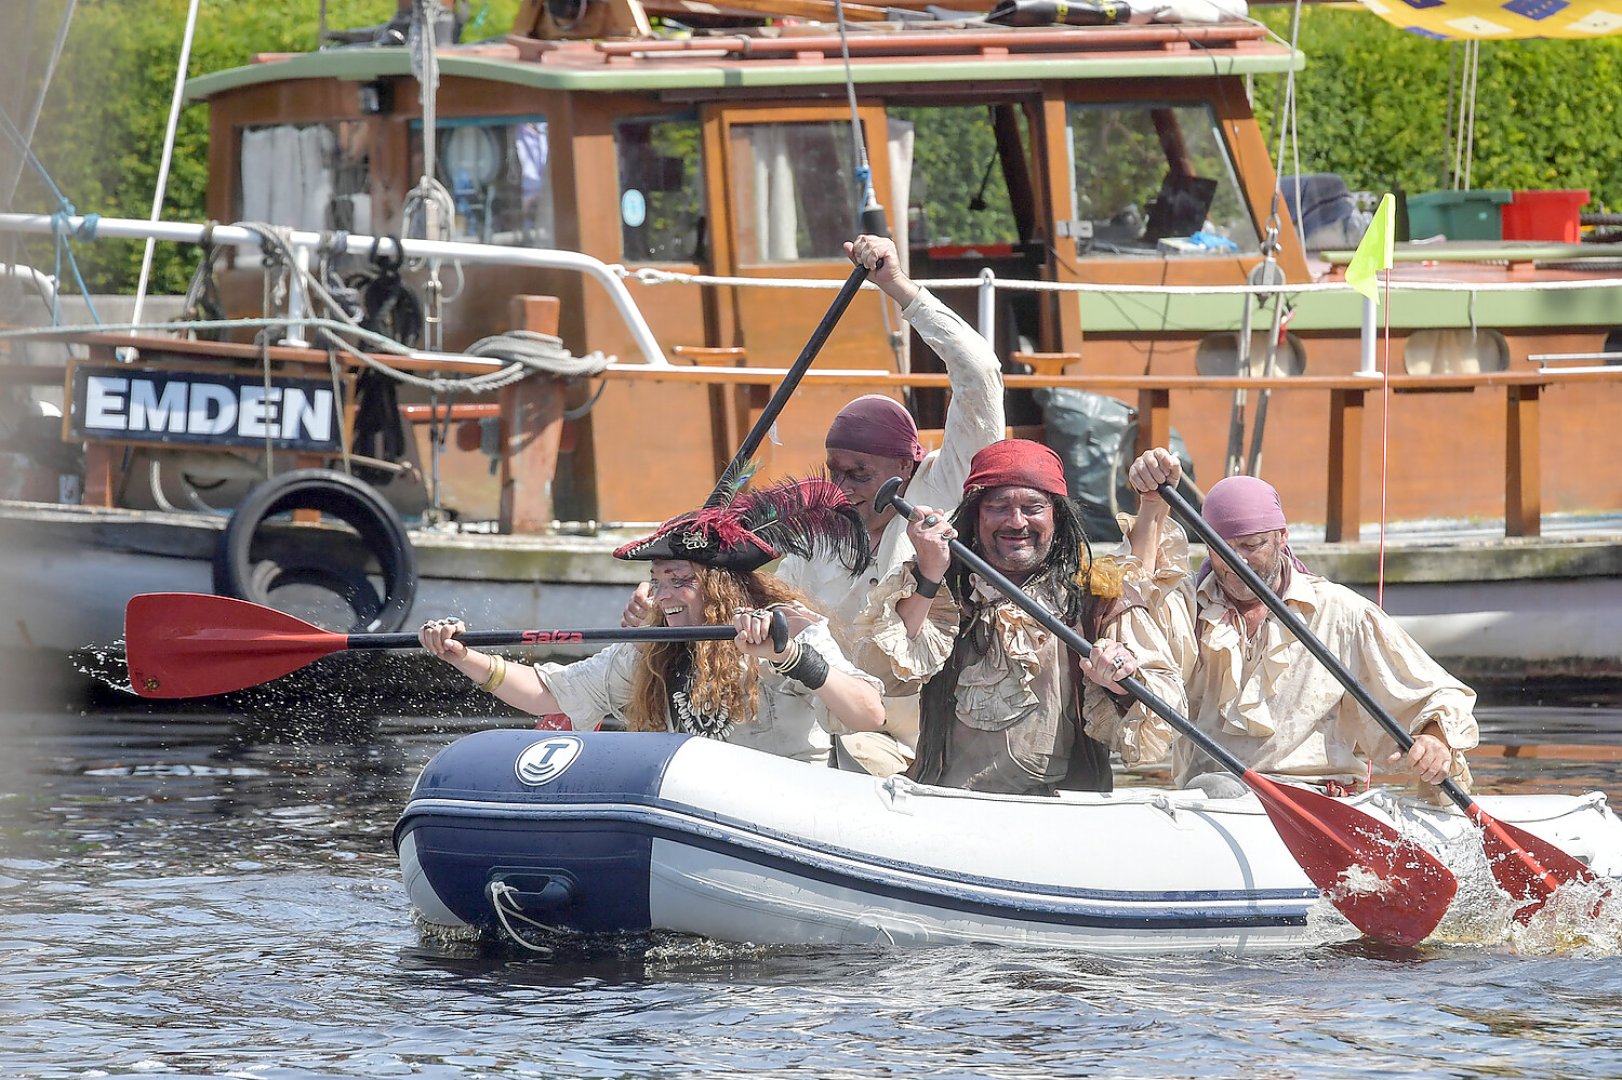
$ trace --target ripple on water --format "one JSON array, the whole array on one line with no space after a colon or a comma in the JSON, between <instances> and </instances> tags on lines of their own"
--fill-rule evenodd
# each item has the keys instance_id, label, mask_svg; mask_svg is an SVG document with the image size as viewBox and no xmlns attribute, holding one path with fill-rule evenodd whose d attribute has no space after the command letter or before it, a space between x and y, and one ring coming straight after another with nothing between
<instances>
[{"instance_id":1,"label":"ripple on water","mask_svg":"<svg viewBox=\"0 0 1622 1080\"><path fill-rule=\"evenodd\" d=\"M1462 875L1441 939L1404 951L1361 942L1330 904L1315 905L1308 926L1321 943L1289 955L1091 956L968 946L936 949L756 947L664 935L585 944L545 957L417 934L387 837L414 775L451 734L403 717L323 739L282 736L223 717L167 722L94 717L36 719L0 754L0 888L9 879L0 908L0 1076L56 1078L145 1073L245 1077L473 1077L790 1075L824 1077L1204 1076L1622 1075L1622 982L1617 909L1560 894L1525 928L1511 922L1484 866ZM1560 784L1622 791L1617 764L1560 770ZM1499 762L1477 776L1541 788L1538 762Z\"/></svg>"}]
</instances>

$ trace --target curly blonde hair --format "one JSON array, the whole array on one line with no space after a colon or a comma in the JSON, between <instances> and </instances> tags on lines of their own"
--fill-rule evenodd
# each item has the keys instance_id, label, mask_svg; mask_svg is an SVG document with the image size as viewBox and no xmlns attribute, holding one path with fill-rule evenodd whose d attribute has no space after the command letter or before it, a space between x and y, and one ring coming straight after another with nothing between
<instances>
[{"instance_id":1,"label":"curly blonde hair","mask_svg":"<svg viewBox=\"0 0 1622 1080\"><path fill-rule=\"evenodd\" d=\"M684 653L691 656L690 706L697 713L726 716L736 723L752 722L757 713L759 688L757 664L739 664L740 653L731 640L689 642L661 642L641 645L626 714L630 731L667 731L671 689ZM703 597L703 622L713 625L731 623L737 608L762 608L772 604L802 601L802 596L774 575L758 571L741 573L694 564L693 568ZM663 612L656 604L647 625L667 626Z\"/></svg>"}]
</instances>

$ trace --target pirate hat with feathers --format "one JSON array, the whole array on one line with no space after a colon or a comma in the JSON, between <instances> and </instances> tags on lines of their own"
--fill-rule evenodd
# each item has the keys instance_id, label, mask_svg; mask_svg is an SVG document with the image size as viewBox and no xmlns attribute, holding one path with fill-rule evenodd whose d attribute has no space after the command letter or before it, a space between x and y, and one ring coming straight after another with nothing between
<instances>
[{"instance_id":1,"label":"pirate hat with feathers","mask_svg":"<svg viewBox=\"0 0 1622 1080\"><path fill-rule=\"evenodd\" d=\"M719 504L672 518L651 535L618 548L613 554L618 559L641 561L677 559L726 570L749 572L790 553L813 559L819 553L832 556L854 572L866 564L869 558L868 533L860 517L837 486L822 477L783 481L768 487L732 494Z\"/></svg>"}]
</instances>

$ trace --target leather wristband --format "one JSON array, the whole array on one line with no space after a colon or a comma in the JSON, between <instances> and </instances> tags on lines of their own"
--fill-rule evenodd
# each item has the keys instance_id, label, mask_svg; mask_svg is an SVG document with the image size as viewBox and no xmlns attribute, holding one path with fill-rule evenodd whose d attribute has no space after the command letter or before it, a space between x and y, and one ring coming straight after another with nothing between
<instances>
[{"instance_id":1,"label":"leather wristband","mask_svg":"<svg viewBox=\"0 0 1622 1080\"><path fill-rule=\"evenodd\" d=\"M786 677L799 682L812 691L819 689L825 684L829 671L828 661L812 646L795 643L799 648L786 663L772 662L773 668Z\"/></svg>"},{"instance_id":2,"label":"leather wristband","mask_svg":"<svg viewBox=\"0 0 1622 1080\"><path fill-rule=\"evenodd\" d=\"M936 596L942 584L940 580L929 579L922 574L917 565L913 564L911 568L912 575L915 581L915 594L931 599Z\"/></svg>"}]
</instances>

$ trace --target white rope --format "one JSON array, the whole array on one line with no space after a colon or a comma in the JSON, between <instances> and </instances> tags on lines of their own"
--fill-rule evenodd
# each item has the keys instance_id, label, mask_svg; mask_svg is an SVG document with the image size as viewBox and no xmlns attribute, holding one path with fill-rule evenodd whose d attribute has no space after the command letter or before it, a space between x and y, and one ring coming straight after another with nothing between
<instances>
[{"instance_id":1,"label":"white rope","mask_svg":"<svg viewBox=\"0 0 1622 1080\"><path fill-rule=\"evenodd\" d=\"M505 881L496 880L489 883L488 892L494 910L502 928L515 943L526 949L544 955L553 955L555 950L547 946L533 943L522 936L509 920L515 920L549 933L556 933L556 928L533 919L524 914L512 896L519 891Z\"/></svg>"},{"instance_id":2,"label":"white rope","mask_svg":"<svg viewBox=\"0 0 1622 1080\"><path fill-rule=\"evenodd\" d=\"M149 221L159 221L165 198L179 116L184 99L184 90L198 13L199 0L190 0L188 15L182 42L166 132ZM149 281L156 242L155 238L148 237L145 243L131 321L139 321Z\"/></svg>"}]
</instances>

